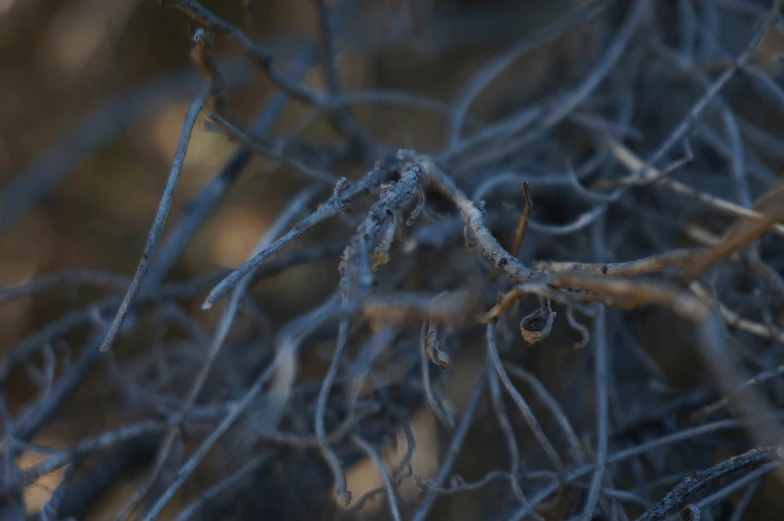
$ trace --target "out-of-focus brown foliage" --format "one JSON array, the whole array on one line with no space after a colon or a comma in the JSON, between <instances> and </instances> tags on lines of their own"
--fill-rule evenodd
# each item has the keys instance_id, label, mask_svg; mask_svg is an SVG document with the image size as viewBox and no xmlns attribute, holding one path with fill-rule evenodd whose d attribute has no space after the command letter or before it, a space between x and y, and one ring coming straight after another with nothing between
<instances>
[{"instance_id":1,"label":"out-of-focus brown foliage","mask_svg":"<svg viewBox=\"0 0 784 521\"><path fill-rule=\"evenodd\" d=\"M780 60L784 31L779 2L764 0L361 0L194 1L0 0L0 422L4 431L0 489L0 519L235 519L609 519L757 519L782 513L781 422L784 326L784 194L780 179L784 156L784 91Z\"/></svg>"}]
</instances>

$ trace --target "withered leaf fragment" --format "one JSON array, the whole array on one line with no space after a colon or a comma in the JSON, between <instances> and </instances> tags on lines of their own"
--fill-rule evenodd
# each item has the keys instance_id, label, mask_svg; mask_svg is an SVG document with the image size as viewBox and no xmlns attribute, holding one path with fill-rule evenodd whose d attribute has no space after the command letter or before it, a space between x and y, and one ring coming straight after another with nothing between
<instances>
[{"instance_id":1,"label":"withered leaf fragment","mask_svg":"<svg viewBox=\"0 0 784 521\"><path fill-rule=\"evenodd\" d=\"M444 369L448 368L450 362L448 354L441 350L441 344L437 337L438 333L437 325L431 324L428 329L425 339L425 352L429 360L441 368Z\"/></svg>"},{"instance_id":2,"label":"withered leaf fragment","mask_svg":"<svg viewBox=\"0 0 784 521\"><path fill-rule=\"evenodd\" d=\"M541 307L525 317L521 320L520 325L521 332L524 339L528 345L536 345L548 337L551 332L556 313L552 311L550 302L548 299L545 305L543 302Z\"/></svg>"}]
</instances>

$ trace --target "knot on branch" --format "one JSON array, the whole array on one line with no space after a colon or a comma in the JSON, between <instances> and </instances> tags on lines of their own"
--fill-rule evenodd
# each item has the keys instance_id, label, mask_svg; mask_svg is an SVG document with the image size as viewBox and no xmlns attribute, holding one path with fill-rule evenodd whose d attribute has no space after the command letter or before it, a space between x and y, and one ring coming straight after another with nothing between
<instances>
[{"instance_id":1,"label":"knot on branch","mask_svg":"<svg viewBox=\"0 0 784 521\"><path fill-rule=\"evenodd\" d=\"M214 34L209 30L205 28L198 28L194 33L192 40L195 46L201 47L207 49L211 48L214 43Z\"/></svg>"},{"instance_id":2,"label":"knot on branch","mask_svg":"<svg viewBox=\"0 0 784 521\"><path fill-rule=\"evenodd\" d=\"M328 207L333 207L340 213L349 213L353 209L350 203L351 195L347 193L353 184L346 177L341 177L336 183L332 194L325 204Z\"/></svg>"}]
</instances>

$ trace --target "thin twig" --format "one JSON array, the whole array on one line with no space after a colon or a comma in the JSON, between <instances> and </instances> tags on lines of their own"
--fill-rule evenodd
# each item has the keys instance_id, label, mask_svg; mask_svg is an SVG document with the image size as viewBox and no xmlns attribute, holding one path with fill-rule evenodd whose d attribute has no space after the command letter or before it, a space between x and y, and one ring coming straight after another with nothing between
<instances>
[{"instance_id":1,"label":"thin twig","mask_svg":"<svg viewBox=\"0 0 784 521\"><path fill-rule=\"evenodd\" d=\"M767 447L753 450L738 456L733 457L707 469L696 472L677 486L661 500L657 502L654 506L643 514L637 517L634 521L656 521L665 517L668 513L682 504L684 499L714 481L742 470L779 459L777 447Z\"/></svg>"},{"instance_id":2,"label":"thin twig","mask_svg":"<svg viewBox=\"0 0 784 521\"><path fill-rule=\"evenodd\" d=\"M495 330L492 324L486 325L486 336L488 355L504 387L514 401L523 417L529 426L538 442L550 461L557 476L562 492L566 482L566 475L564 466L560 457L550 441L545 434L541 425L522 396L516 389L510 380L501 362L495 342Z\"/></svg>"},{"instance_id":3,"label":"thin twig","mask_svg":"<svg viewBox=\"0 0 784 521\"><path fill-rule=\"evenodd\" d=\"M502 473L510 481L513 492L522 505L526 507L531 507L523 491L520 482L520 453L513 429L505 409L499 383L499 377L493 370L488 377L489 381L492 403L500 426L506 439L507 447L511 461L510 470L508 473ZM482 486L487 482L494 478L497 473L490 472L478 483L474 485L477 487ZM538 520L542 520L541 516L532 509L533 515ZM491 356L488 352L488 368L492 363ZM464 489L470 489L469 486L463 485Z\"/></svg>"},{"instance_id":4,"label":"thin twig","mask_svg":"<svg viewBox=\"0 0 784 521\"><path fill-rule=\"evenodd\" d=\"M698 422L714 414L727 406L733 396L726 396L715 402L702 408L691 415L691 421ZM771 371L765 371L749 379L744 383L744 387L759 385L760 384L779 377L784 376L784 365L780 365Z\"/></svg>"},{"instance_id":5,"label":"thin twig","mask_svg":"<svg viewBox=\"0 0 784 521\"><path fill-rule=\"evenodd\" d=\"M153 521L157 519L163 509L171 500L187 479L195 470L209 451L251 404L261 390L262 386L271 378L273 366L261 373L244 395L234 406L218 426L198 447L190 457L176 472L171 482L161 496L153 503L142 521Z\"/></svg>"},{"instance_id":6,"label":"thin twig","mask_svg":"<svg viewBox=\"0 0 784 521\"><path fill-rule=\"evenodd\" d=\"M556 400L547 390L538 378L533 374L510 362L503 362L503 366L508 372L510 376L521 379L532 389L554 417L569 445L572 457L576 463L581 464L585 463L586 455L582 447L575 431L568 418Z\"/></svg>"},{"instance_id":7,"label":"thin twig","mask_svg":"<svg viewBox=\"0 0 784 521\"><path fill-rule=\"evenodd\" d=\"M360 150L367 147L369 143L345 99L336 62L335 36L333 29L333 22L330 11L325 0L312 0L316 7L318 18L322 48L322 61L324 72L330 92L334 100L334 107L330 114L333 120L333 125L353 141L352 145Z\"/></svg>"},{"instance_id":8,"label":"thin twig","mask_svg":"<svg viewBox=\"0 0 784 521\"><path fill-rule=\"evenodd\" d=\"M749 42L744 50L731 67L719 76L676 128L648 159L637 173L621 181L626 184L650 185L664 177L669 172L663 171L651 173L650 168L661 160L675 144L682 140L693 124L701 117L703 112L743 65L749 60L770 28L777 23L781 15L781 0L775 0L768 15Z\"/></svg>"},{"instance_id":9,"label":"thin twig","mask_svg":"<svg viewBox=\"0 0 784 521\"><path fill-rule=\"evenodd\" d=\"M175 521L186 521L194 516L201 510L210 508L215 501L221 496L243 481L251 474L268 463L275 455L275 451L265 451L249 460L227 478L212 486L193 501L176 516Z\"/></svg>"},{"instance_id":10,"label":"thin twig","mask_svg":"<svg viewBox=\"0 0 784 521\"><path fill-rule=\"evenodd\" d=\"M245 297L249 285L254 275L252 271L246 274L235 288L227 305L216 332L207 350L204 362L201 369L193 381L184 400L179 416L182 420L194 404L208 377L229 333L239 307L240 300ZM317 193L317 186L305 190L289 204L287 208L272 225L256 246L255 251L264 250L303 209ZM180 430L180 420L172 423L169 428L159 450L154 467L140 493L122 510L130 513L149 491L152 487L166 464Z\"/></svg>"},{"instance_id":11,"label":"thin twig","mask_svg":"<svg viewBox=\"0 0 784 521\"><path fill-rule=\"evenodd\" d=\"M762 218L761 213L741 206L731 202L702 192L680 182L668 179L659 174L659 179L655 186L661 186L677 194L697 200L724 214L740 217ZM624 166L631 171L643 171L644 162L630 150L614 140L607 138L607 142L612 154ZM775 224L773 229L777 235L784 237L784 224ZM656 174L657 170L650 168L646 171Z\"/></svg>"},{"instance_id":12,"label":"thin twig","mask_svg":"<svg viewBox=\"0 0 784 521\"><path fill-rule=\"evenodd\" d=\"M631 261L614 263L555 262L542 261L534 263L533 267L538 270L552 272L578 271L598 275L605 275L611 277L631 277L653 273L676 267L682 267L693 258L695 254L702 250L698 248L684 248L670 251Z\"/></svg>"},{"instance_id":13,"label":"thin twig","mask_svg":"<svg viewBox=\"0 0 784 521\"><path fill-rule=\"evenodd\" d=\"M400 511L396 497L393 481L383 462L373 447L365 440L358 436L354 435L351 440L364 451L371 459L377 468L381 476L386 494L386 498L391 517L395 521L402 521Z\"/></svg>"},{"instance_id":14,"label":"thin twig","mask_svg":"<svg viewBox=\"0 0 784 521\"><path fill-rule=\"evenodd\" d=\"M749 246L766 233L778 222L784 221L784 184L773 189L757 202L754 209L762 216L758 218L746 218L740 221L728 231L725 238L719 243L696 255L683 271L682 276L687 279L692 279L721 260Z\"/></svg>"},{"instance_id":15,"label":"thin twig","mask_svg":"<svg viewBox=\"0 0 784 521\"><path fill-rule=\"evenodd\" d=\"M517 226L515 232L514 241L510 253L516 257L519 257L521 246L523 242L530 218L532 210L532 201L530 195L528 182L522 181L522 188L525 205ZM492 276L493 279L499 275L503 271L497 267Z\"/></svg>"},{"instance_id":16,"label":"thin twig","mask_svg":"<svg viewBox=\"0 0 784 521\"><path fill-rule=\"evenodd\" d=\"M537 274L506 251L493 236L485 224L483 214L473 201L467 198L463 191L459 189L452 179L442 172L431 159L422 158L422 166L426 176L432 186L450 200L458 209L464 222L483 249L485 253L496 266L502 267L505 273L513 279L522 283L537 278Z\"/></svg>"},{"instance_id":17,"label":"thin twig","mask_svg":"<svg viewBox=\"0 0 784 521\"><path fill-rule=\"evenodd\" d=\"M609 425L608 398L608 376L607 349L606 312L604 308L600 308L594 323L593 339L594 349L594 376L596 392L596 412L597 434L596 465L583 513L583 521L590 521L593 517L596 504L600 494L604 477L608 453Z\"/></svg>"},{"instance_id":18,"label":"thin twig","mask_svg":"<svg viewBox=\"0 0 784 521\"><path fill-rule=\"evenodd\" d=\"M343 214L351 209L350 200L367 191L389 177L390 172L377 167L361 180L353 184L344 178L338 182L331 197L315 212L296 225L268 248L258 254L235 270L212 290L203 304L203 309L208 309L223 296L249 272L289 245L306 231L317 224L333 217Z\"/></svg>"},{"instance_id":19,"label":"thin twig","mask_svg":"<svg viewBox=\"0 0 784 521\"><path fill-rule=\"evenodd\" d=\"M197 2L192 0L158 0L163 6L172 7L185 13L195 20L227 36L239 46L246 54L269 78L275 85L292 97L306 103L318 106L325 105L324 96L308 89L299 82L292 78L281 73L276 66L274 56L270 50L255 44L240 30L231 24L220 18Z\"/></svg>"},{"instance_id":20,"label":"thin twig","mask_svg":"<svg viewBox=\"0 0 784 521\"><path fill-rule=\"evenodd\" d=\"M487 383L487 371L482 371L478 380L474 386L468 404L458 425L454 432L448 451L446 459L442 463L437 476L433 482L434 486L438 488L443 487L449 476L462 447L469 429L473 422ZM438 497L438 491L431 489L422 501L411 521L424 521Z\"/></svg>"},{"instance_id":21,"label":"thin twig","mask_svg":"<svg viewBox=\"0 0 784 521\"><path fill-rule=\"evenodd\" d=\"M326 436L325 419L325 411L330 391L336 377L347 341L349 323L349 319L342 319L339 326L337 346L328 370L320 387L316 405L315 420L315 430L322 450L335 478L336 494L341 501L347 505L350 498L347 487L346 477L341 462L335 453L330 447ZM394 495L388 501L394 501Z\"/></svg>"},{"instance_id":22,"label":"thin twig","mask_svg":"<svg viewBox=\"0 0 784 521\"><path fill-rule=\"evenodd\" d=\"M281 162L290 165L306 175L321 183L335 183L337 180L330 174L310 166L303 162L286 154L279 152L273 148L262 144L253 138L248 131L241 129L239 125L216 113L208 113L206 116L225 132L229 135L239 140L243 145L272 160Z\"/></svg>"},{"instance_id":23,"label":"thin twig","mask_svg":"<svg viewBox=\"0 0 784 521\"><path fill-rule=\"evenodd\" d=\"M141 260L132 281L101 346L100 351L105 352L113 345L122 327L123 321L130 310L131 305L139 290L150 266L152 258L163 230L184 163L190 141L191 135L198 116L212 91L212 86L206 85L192 103L186 115L175 156L167 183L144 249Z\"/></svg>"}]
</instances>

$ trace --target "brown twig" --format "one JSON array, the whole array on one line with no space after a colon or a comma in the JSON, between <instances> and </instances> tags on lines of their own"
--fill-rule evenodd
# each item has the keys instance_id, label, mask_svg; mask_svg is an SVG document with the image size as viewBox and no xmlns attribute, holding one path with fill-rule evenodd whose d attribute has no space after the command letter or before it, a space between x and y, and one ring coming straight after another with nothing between
<instances>
[{"instance_id":1,"label":"brown twig","mask_svg":"<svg viewBox=\"0 0 784 521\"><path fill-rule=\"evenodd\" d=\"M687 248L674 250L631 261L603 264L597 263L541 261L534 263L533 267L537 270L556 273L561 272L582 272L595 275L604 275L610 277L631 277L663 271L670 268L683 266L692 260L695 254L702 251L700 248Z\"/></svg>"},{"instance_id":2,"label":"brown twig","mask_svg":"<svg viewBox=\"0 0 784 521\"><path fill-rule=\"evenodd\" d=\"M746 208L731 202L695 189L680 182L661 177L655 186L661 186L678 195L691 198L727 215L739 217L762 218L761 214L755 210ZM626 147L610 138L606 138L610 151L623 166L632 171L642 171L643 164L642 160ZM774 224L773 229L777 235L784 237L784 224ZM656 173L655 168L647 171Z\"/></svg>"},{"instance_id":3,"label":"brown twig","mask_svg":"<svg viewBox=\"0 0 784 521\"><path fill-rule=\"evenodd\" d=\"M745 218L731 228L721 242L697 254L684 269L681 275L686 279L692 279L718 262L743 249L748 247L766 233L779 222L784 220L784 184L768 192L755 206L755 211L760 214L760 218Z\"/></svg>"},{"instance_id":4,"label":"brown twig","mask_svg":"<svg viewBox=\"0 0 784 521\"><path fill-rule=\"evenodd\" d=\"M524 181L522 184L522 188L525 205L516 229L513 243L510 252L516 257L518 257L520 253L520 249L523 242L532 210L532 202L528 183ZM504 271L497 267L489 279L494 280Z\"/></svg>"}]
</instances>

